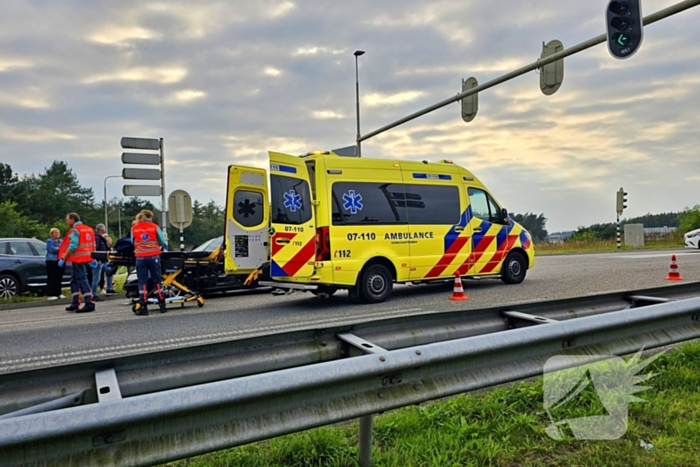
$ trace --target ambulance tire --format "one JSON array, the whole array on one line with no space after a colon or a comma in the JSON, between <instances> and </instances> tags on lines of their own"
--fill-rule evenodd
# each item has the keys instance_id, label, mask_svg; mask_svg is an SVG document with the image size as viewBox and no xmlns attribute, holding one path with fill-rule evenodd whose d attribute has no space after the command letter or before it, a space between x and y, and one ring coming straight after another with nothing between
<instances>
[{"instance_id":1,"label":"ambulance tire","mask_svg":"<svg viewBox=\"0 0 700 467\"><path fill-rule=\"evenodd\" d=\"M527 261L525 257L521 252L513 251L507 257L502 266L501 278L504 283L509 284L519 284L524 280L527 269Z\"/></svg>"},{"instance_id":2,"label":"ambulance tire","mask_svg":"<svg viewBox=\"0 0 700 467\"><path fill-rule=\"evenodd\" d=\"M358 285L360 300L365 303L380 303L385 301L391 295L393 286L393 276L387 267L381 264L370 264L362 271Z\"/></svg>"}]
</instances>

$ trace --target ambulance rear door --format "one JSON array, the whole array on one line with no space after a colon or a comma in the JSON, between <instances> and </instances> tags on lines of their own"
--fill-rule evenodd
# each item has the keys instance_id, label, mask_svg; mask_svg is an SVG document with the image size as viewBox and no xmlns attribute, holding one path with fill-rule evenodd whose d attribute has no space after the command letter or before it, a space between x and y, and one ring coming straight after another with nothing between
<instances>
[{"instance_id":1,"label":"ambulance rear door","mask_svg":"<svg viewBox=\"0 0 700 467\"><path fill-rule=\"evenodd\" d=\"M316 250L316 230L313 203L311 195L309 172L303 159L299 157L269 151L270 162L271 204L271 252L270 275L273 279L288 280L296 278L307 278L313 276Z\"/></svg>"},{"instance_id":2,"label":"ambulance rear door","mask_svg":"<svg viewBox=\"0 0 700 467\"><path fill-rule=\"evenodd\" d=\"M267 174L264 169L231 165L228 174L225 233L225 270L227 274L248 273L264 264L269 259L268 236L269 224Z\"/></svg>"}]
</instances>

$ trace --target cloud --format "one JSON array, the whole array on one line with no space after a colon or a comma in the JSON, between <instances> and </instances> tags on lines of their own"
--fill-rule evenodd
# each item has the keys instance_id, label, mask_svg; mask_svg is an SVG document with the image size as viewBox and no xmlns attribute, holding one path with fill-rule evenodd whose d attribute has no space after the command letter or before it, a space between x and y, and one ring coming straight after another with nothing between
<instances>
[{"instance_id":1,"label":"cloud","mask_svg":"<svg viewBox=\"0 0 700 467\"><path fill-rule=\"evenodd\" d=\"M271 66L264 67L263 74L276 77L281 75L282 71L278 69Z\"/></svg>"},{"instance_id":2,"label":"cloud","mask_svg":"<svg viewBox=\"0 0 700 467\"><path fill-rule=\"evenodd\" d=\"M33 66L33 64L30 60L16 58L12 59L7 58L7 59L0 58L0 73L20 68L29 68Z\"/></svg>"},{"instance_id":3,"label":"cloud","mask_svg":"<svg viewBox=\"0 0 700 467\"><path fill-rule=\"evenodd\" d=\"M206 97L207 93L200 90L187 89L174 92L171 98L175 101L180 102L188 102L204 98Z\"/></svg>"},{"instance_id":4,"label":"cloud","mask_svg":"<svg viewBox=\"0 0 700 467\"><path fill-rule=\"evenodd\" d=\"M312 113L313 118L321 120L326 119L340 119L345 118L345 115L341 113L338 113L332 110L320 110L314 111Z\"/></svg>"},{"instance_id":5,"label":"cloud","mask_svg":"<svg viewBox=\"0 0 700 467\"><path fill-rule=\"evenodd\" d=\"M180 82L188 73L188 70L182 67L173 66L175 67L140 67L123 70L118 70L110 73L98 74L90 76L82 82L90 84L113 81L148 81L163 84L168 84Z\"/></svg>"},{"instance_id":6,"label":"cloud","mask_svg":"<svg viewBox=\"0 0 700 467\"><path fill-rule=\"evenodd\" d=\"M78 136L60 132L45 128L31 127L15 127L7 125L0 125L0 138L29 143L36 143L66 140L75 140Z\"/></svg>"},{"instance_id":7,"label":"cloud","mask_svg":"<svg viewBox=\"0 0 700 467\"><path fill-rule=\"evenodd\" d=\"M372 93L367 95L362 98L364 105L368 107L372 107L390 105L395 105L413 101L425 95L425 92L421 91L406 91L388 95L380 93Z\"/></svg>"},{"instance_id":8,"label":"cloud","mask_svg":"<svg viewBox=\"0 0 700 467\"><path fill-rule=\"evenodd\" d=\"M114 45L119 45L125 42L135 40L145 40L157 38L159 36L152 31L137 26L133 27L127 27L113 26L106 28L102 28L92 34L89 38L90 40L101 44Z\"/></svg>"}]
</instances>

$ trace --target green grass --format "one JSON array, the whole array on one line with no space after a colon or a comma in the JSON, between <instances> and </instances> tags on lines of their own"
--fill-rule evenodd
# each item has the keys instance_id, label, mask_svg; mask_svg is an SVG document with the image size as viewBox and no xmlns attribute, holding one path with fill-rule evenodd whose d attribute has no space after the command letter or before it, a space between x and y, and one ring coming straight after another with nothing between
<instances>
[{"instance_id":1,"label":"green grass","mask_svg":"<svg viewBox=\"0 0 700 467\"><path fill-rule=\"evenodd\" d=\"M535 245L535 251L536 255L549 255L578 253L597 252L613 251L617 250L616 240L584 241L575 241L569 240L562 243L539 243ZM667 239L651 240L645 241L644 247L631 247L622 245L620 250L629 251L643 249L676 248L681 248L685 246L681 237L672 237Z\"/></svg>"},{"instance_id":2,"label":"green grass","mask_svg":"<svg viewBox=\"0 0 700 467\"><path fill-rule=\"evenodd\" d=\"M697 466L700 452L700 342L685 345L663 356L649 366L647 371L660 374L646 383L651 389L639 394L647 403L630 403L628 432L618 441L580 441L567 434L561 442L551 439L544 432L549 423L543 411L542 378L532 382L521 382L470 395L465 395L417 407L404 408L375 418L374 433L374 465L395 467L432 466L592 466ZM168 464L172 467L217 467L221 466L266 467L357 466L357 422L345 425L321 428ZM581 415L577 410L557 414L565 418ZM651 451L639 446L640 439L655 446Z\"/></svg>"}]
</instances>

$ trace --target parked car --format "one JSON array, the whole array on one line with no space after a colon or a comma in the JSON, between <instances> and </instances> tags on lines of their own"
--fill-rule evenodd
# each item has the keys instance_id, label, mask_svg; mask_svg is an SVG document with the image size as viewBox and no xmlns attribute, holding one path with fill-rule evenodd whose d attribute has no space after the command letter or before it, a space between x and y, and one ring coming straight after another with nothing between
<instances>
[{"instance_id":1,"label":"parked car","mask_svg":"<svg viewBox=\"0 0 700 467\"><path fill-rule=\"evenodd\" d=\"M700 249L700 229L696 229L686 233L684 236L685 244L686 247L689 248Z\"/></svg>"},{"instance_id":2,"label":"parked car","mask_svg":"<svg viewBox=\"0 0 700 467\"><path fill-rule=\"evenodd\" d=\"M46 250L46 244L40 240L24 238L0 238L0 299L7 299L27 291L41 293L46 289L47 281L45 262ZM70 286L71 265L66 265L62 282L63 286Z\"/></svg>"}]
</instances>

